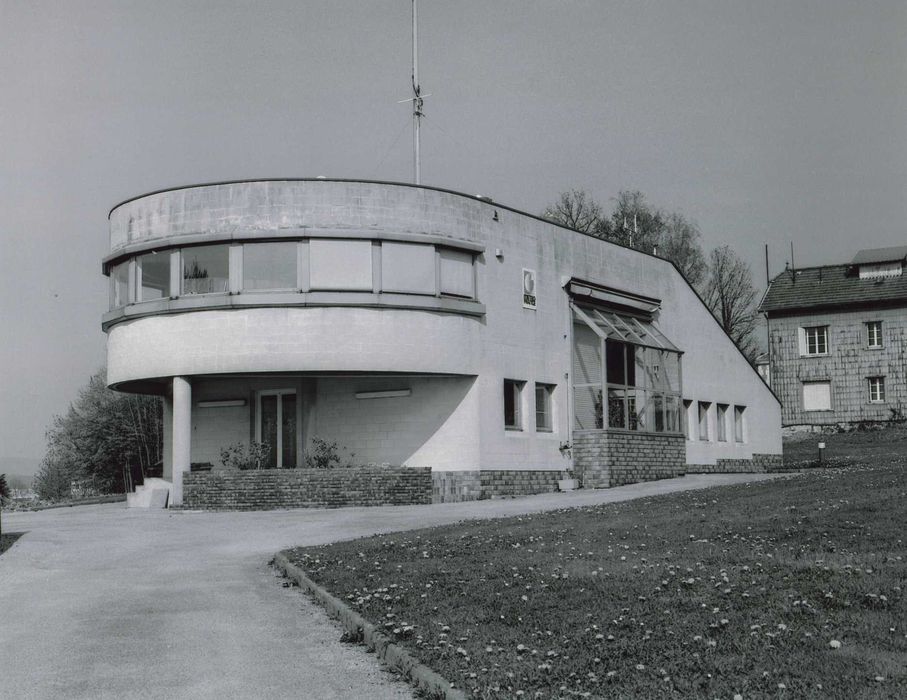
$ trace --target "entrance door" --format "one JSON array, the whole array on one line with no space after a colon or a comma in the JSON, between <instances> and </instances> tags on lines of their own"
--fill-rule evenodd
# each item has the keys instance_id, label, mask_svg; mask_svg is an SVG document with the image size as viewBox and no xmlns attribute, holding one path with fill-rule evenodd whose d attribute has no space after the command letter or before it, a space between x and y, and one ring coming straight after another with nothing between
<instances>
[{"instance_id":1,"label":"entrance door","mask_svg":"<svg viewBox=\"0 0 907 700\"><path fill-rule=\"evenodd\" d=\"M256 440L267 445L267 455L264 466L274 468L297 467L296 438L296 393L293 389L261 391L258 395L258 419L256 427Z\"/></svg>"}]
</instances>

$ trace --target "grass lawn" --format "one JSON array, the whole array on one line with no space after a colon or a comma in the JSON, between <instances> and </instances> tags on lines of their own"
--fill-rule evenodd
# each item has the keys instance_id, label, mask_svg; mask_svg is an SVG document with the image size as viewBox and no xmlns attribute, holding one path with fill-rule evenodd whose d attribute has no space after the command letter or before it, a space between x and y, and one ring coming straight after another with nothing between
<instances>
[{"instance_id":1,"label":"grass lawn","mask_svg":"<svg viewBox=\"0 0 907 700\"><path fill-rule=\"evenodd\" d=\"M416 657L475 698L645 697L798 698L907 697L907 551L907 457L899 455L884 466L821 470L779 480L650 498L631 502L386 535L320 547L289 550L290 557L322 585L393 636Z\"/></svg>"},{"instance_id":2,"label":"grass lawn","mask_svg":"<svg viewBox=\"0 0 907 700\"><path fill-rule=\"evenodd\" d=\"M784 441L784 460L790 463L816 460L818 456L818 442L825 442L825 457L832 462L839 460L856 460L868 464L886 463L891 460L907 454L907 427L895 426L880 430L858 430L836 433L816 433L802 432L786 437Z\"/></svg>"}]
</instances>

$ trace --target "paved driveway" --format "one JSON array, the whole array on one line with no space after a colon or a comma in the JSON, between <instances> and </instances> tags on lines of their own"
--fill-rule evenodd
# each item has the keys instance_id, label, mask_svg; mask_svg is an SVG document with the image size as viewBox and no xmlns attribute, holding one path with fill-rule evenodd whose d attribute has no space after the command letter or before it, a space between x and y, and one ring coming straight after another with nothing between
<instances>
[{"instance_id":1,"label":"paved driveway","mask_svg":"<svg viewBox=\"0 0 907 700\"><path fill-rule=\"evenodd\" d=\"M283 588L267 565L272 553L294 545L323 543L383 532L449 523L466 518L482 518L617 501L680 490L769 478L764 475L703 475L604 490L534 496L528 498L426 506L280 511L257 513L205 513L126 509L121 503L3 515L4 531L26 533L0 559L0 697L18 698L411 698L409 688L380 670L373 656L339 642L340 630L297 590Z\"/></svg>"}]
</instances>

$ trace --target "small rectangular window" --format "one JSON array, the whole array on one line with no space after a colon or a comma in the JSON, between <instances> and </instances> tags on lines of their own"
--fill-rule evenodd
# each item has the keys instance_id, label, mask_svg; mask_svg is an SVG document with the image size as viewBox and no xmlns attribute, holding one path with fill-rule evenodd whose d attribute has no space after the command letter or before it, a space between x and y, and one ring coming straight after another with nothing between
<instances>
[{"instance_id":1,"label":"small rectangular window","mask_svg":"<svg viewBox=\"0 0 907 700\"><path fill-rule=\"evenodd\" d=\"M243 244L242 271L242 290L266 290L295 289L297 285L297 242L272 242Z\"/></svg>"},{"instance_id":2,"label":"small rectangular window","mask_svg":"<svg viewBox=\"0 0 907 700\"><path fill-rule=\"evenodd\" d=\"M522 430L522 413L521 406L523 382L506 379L504 381L504 415L505 429L510 430Z\"/></svg>"},{"instance_id":3,"label":"small rectangular window","mask_svg":"<svg viewBox=\"0 0 907 700\"><path fill-rule=\"evenodd\" d=\"M805 351L805 355L813 356L816 355L828 355L828 326L804 327Z\"/></svg>"},{"instance_id":4,"label":"small rectangular window","mask_svg":"<svg viewBox=\"0 0 907 700\"><path fill-rule=\"evenodd\" d=\"M884 377L872 377L868 378L869 390L869 401L873 403L880 403L885 402L885 390Z\"/></svg>"},{"instance_id":5,"label":"small rectangular window","mask_svg":"<svg viewBox=\"0 0 907 700\"><path fill-rule=\"evenodd\" d=\"M537 383L535 386L536 416L536 430L539 432L553 432L552 396L554 389L554 385Z\"/></svg>"},{"instance_id":6,"label":"small rectangular window","mask_svg":"<svg viewBox=\"0 0 907 700\"><path fill-rule=\"evenodd\" d=\"M475 295L474 257L472 253L443 248L439 250L440 264L440 294L473 299Z\"/></svg>"},{"instance_id":7,"label":"small rectangular window","mask_svg":"<svg viewBox=\"0 0 907 700\"><path fill-rule=\"evenodd\" d=\"M803 411L827 411L832 409L831 394L831 387L829 381L815 381L813 382L803 382L802 388L803 394Z\"/></svg>"},{"instance_id":8,"label":"small rectangular window","mask_svg":"<svg viewBox=\"0 0 907 700\"><path fill-rule=\"evenodd\" d=\"M740 443L744 442L744 417L746 406L734 406L734 437L736 442Z\"/></svg>"},{"instance_id":9,"label":"small rectangular window","mask_svg":"<svg viewBox=\"0 0 907 700\"><path fill-rule=\"evenodd\" d=\"M708 415L710 406L710 402L704 402L700 401L698 404L698 435L700 441L709 441L710 439Z\"/></svg>"},{"instance_id":10,"label":"small rectangular window","mask_svg":"<svg viewBox=\"0 0 907 700\"><path fill-rule=\"evenodd\" d=\"M229 291L229 245L212 245L183 248L181 252L183 274L182 279L182 294L188 295L218 293L224 293Z\"/></svg>"},{"instance_id":11,"label":"small rectangular window","mask_svg":"<svg viewBox=\"0 0 907 700\"><path fill-rule=\"evenodd\" d=\"M882 321L872 321L867 323L866 322L867 338L867 346L870 348L883 348L882 331Z\"/></svg>"},{"instance_id":12,"label":"small rectangular window","mask_svg":"<svg viewBox=\"0 0 907 700\"><path fill-rule=\"evenodd\" d=\"M717 441L722 442L727 442L727 415L728 405L719 403L717 406L716 418L717 436Z\"/></svg>"}]
</instances>

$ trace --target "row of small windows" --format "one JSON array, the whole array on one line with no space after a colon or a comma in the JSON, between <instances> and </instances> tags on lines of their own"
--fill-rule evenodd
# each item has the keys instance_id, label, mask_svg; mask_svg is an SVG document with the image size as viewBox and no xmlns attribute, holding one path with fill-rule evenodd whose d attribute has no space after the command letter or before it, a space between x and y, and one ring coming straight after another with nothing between
<instances>
[{"instance_id":1,"label":"row of small windows","mask_svg":"<svg viewBox=\"0 0 907 700\"><path fill-rule=\"evenodd\" d=\"M823 356L829 354L829 325L803 327L799 329L799 337L800 355L805 356ZM865 346L870 349L881 349L883 345L883 336L882 321L869 321L864 324L865 334Z\"/></svg>"},{"instance_id":2,"label":"row of small windows","mask_svg":"<svg viewBox=\"0 0 907 700\"><path fill-rule=\"evenodd\" d=\"M522 431L527 429L523 414L527 412L524 403L525 381L505 379L503 386L504 430L515 431ZM535 431L550 433L554 432L553 399L555 384L534 383L534 401ZM529 415L532 413L530 408Z\"/></svg>"},{"instance_id":3,"label":"row of small windows","mask_svg":"<svg viewBox=\"0 0 907 700\"><path fill-rule=\"evenodd\" d=\"M684 400L684 431L688 440L729 442L732 434L734 442L745 443L745 406L703 401L696 402L696 408L694 413L693 400ZM713 415L714 417L714 435L712 431Z\"/></svg>"},{"instance_id":4,"label":"row of small windows","mask_svg":"<svg viewBox=\"0 0 907 700\"><path fill-rule=\"evenodd\" d=\"M806 381L802 383L802 402L804 411L833 411L832 392L831 381L823 381ZM885 376L872 376L866 378L867 399L871 403L886 403Z\"/></svg>"},{"instance_id":5,"label":"row of small windows","mask_svg":"<svg viewBox=\"0 0 907 700\"><path fill-rule=\"evenodd\" d=\"M474 253L429 244L345 239L308 239L301 241L263 242L196 246L138 255L110 268L110 308L170 297L248 291L357 291L428 295L476 299Z\"/></svg>"}]
</instances>

